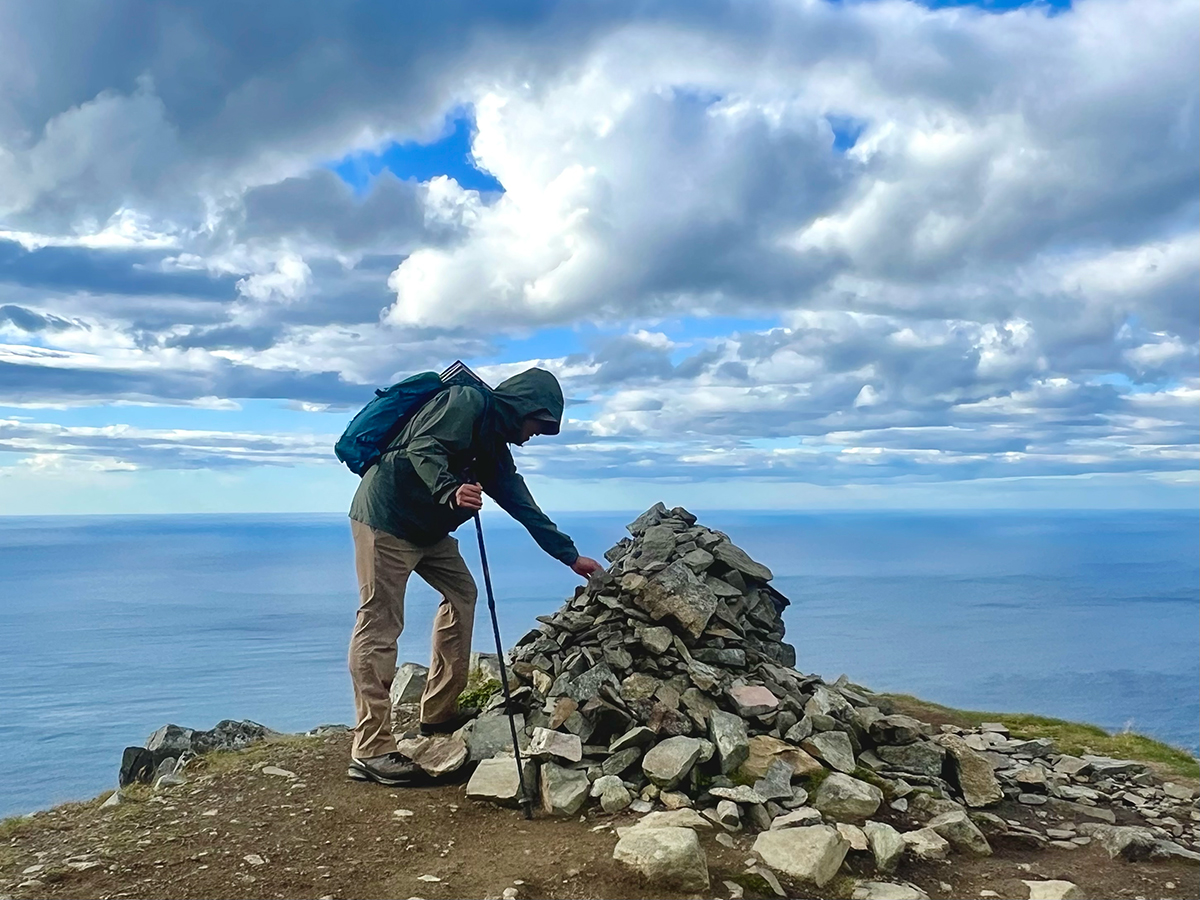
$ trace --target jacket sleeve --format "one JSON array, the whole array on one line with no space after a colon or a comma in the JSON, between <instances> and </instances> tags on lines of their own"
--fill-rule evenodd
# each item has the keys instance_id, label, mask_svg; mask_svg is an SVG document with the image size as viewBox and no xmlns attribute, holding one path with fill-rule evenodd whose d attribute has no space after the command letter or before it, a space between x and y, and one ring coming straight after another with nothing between
<instances>
[{"instance_id":1,"label":"jacket sleeve","mask_svg":"<svg viewBox=\"0 0 1200 900\"><path fill-rule=\"evenodd\" d=\"M404 450L417 474L429 489L435 501L440 504L452 505L455 492L462 482L450 468L451 454L465 454L471 447L478 422L484 411L485 403L479 392L469 388L456 386L437 395L419 412L409 428Z\"/></svg>"},{"instance_id":2,"label":"jacket sleeve","mask_svg":"<svg viewBox=\"0 0 1200 900\"><path fill-rule=\"evenodd\" d=\"M572 564L579 558L579 554L571 538L559 530L554 523L537 505L522 477L517 471L512 456L507 447L502 445L497 456L495 473L488 483L483 484L484 489L501 507L526 528L537 544L549 555L568 565Z\"/></svg>"}]
</instances>

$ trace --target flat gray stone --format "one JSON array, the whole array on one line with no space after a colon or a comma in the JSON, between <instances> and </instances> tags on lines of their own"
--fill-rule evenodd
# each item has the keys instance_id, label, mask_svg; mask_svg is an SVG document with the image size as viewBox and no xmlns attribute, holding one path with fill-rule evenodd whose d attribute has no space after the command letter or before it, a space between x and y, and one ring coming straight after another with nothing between
<instances>
[{"instance_id":1,"label":"flat gray stone","mask_svg":"<svg viewBox=\"0 0 1200 900\"><path fill-rule=\"evenodd\" d=\"M459 731L459 735L467 746L470 762L476 763L500 754L511 755L513 746L510 725L508 716L503 714L485 713L473 719ZM528 747L528 737L525 733L525 719L523 714L517 712L514 719L522 750Z\"/></svg>"},{"instance_id":2,"label":"flat gray stone","mask_svg":"<svg viewBox=\"0 0 1200 900\"><path fill-rule=\"evenodd\" d=\"M889 873L897 868L906 849L906 844L901 834L889 824L869 820L863 827L868 842L868 846L874 858L876 867L880 872Z\"/></svg>"},{"instance_id":3,"label":"flat gray stone","mask_svg":"<svg viewBox=\"0 0 1200 900\"><path fill-rule=\"evenodd\" d=\"M747 759L749 752L749 739L745 722L738 716L715 708L708 715L708 736L715 746L721 774L729 774Z\"/></svg>"},{"instance_id":4,"label":"flat gray stone","mask_svg":"<svg viewBox=\"0 0 1200 900\"><path fill-rule=\"evenodd\" d=\"M651 812L641 818L631 827L644 827L648 828L661 827L683 827L695 829L700 828L708 830L712 829L713 823L693 809L685 808L671 811L659 811Z\"/></svg>"},{"instance_id":5,"label":"flat gray stone","mask_svg":"<svg viewBox=\"0 0 1200 900\"><path fill-rule=\"evenodd\" d=\"M548 761L540 766L540 789L542 810L551 815L572 816L579 812L586 800L591 786L584 769L568 769Z\"/></svg>"},{"instance_id":6,"label":"flat gray stone","mask_svg":"<svg viewBox=\"0 0 1200 900\"><path fill-rule=\"evenodd\" d=\"M573 763L582 760L582 742L578 735L564 733L537 726L534 730L528 749L529 755L542 760L557 759Z\"/></svg>"},{"instance_id":7,"label":"flat gray stone","mask_svg":"<svg viewBox=\"0 0 1200 900\"><path fill-rule=\"evenodd\" d=\"M1085 894L1074 883L1064 880L1056 880L1034 881L1027 880L1023 882L1029 890L1029 900L1084 900Z\"/></svg>"},{"instance_id":8,"label":"flat gray stone","mask_svg":"<svg viewBox=\"0 0 1200 900\"><path fill-rule=\"evenodd\" d=\"M733 787L712 787L709 792L712 796L738 803L749 804L762 804L767 800L751 788L745 785L737 785Z\"/></svg>"},{"instance_id":9,"label":"flat gray stone","mask_svg":"<svg viewBox=\"0 0 1200 900\"><path fill-rule=\"evenodd\" d=\"M410 759L427 774L434 777L446 776L460 769L468 760L469 754L465 742L453 735L435 735L397 741L397 750Z\"/></svg>"},{"instance_id":10,"label":"flat gray stone","mask_svg":"<svg viewBox=\"0 0 1200 900\"><path fill-rule=\"evenodd\" d=\"M956 850L975 856L991 856L992 849L987 840L965 811L954 811L935 816L925 825L949 841Z\"/></svg>"},{"instance_id":11,"label":"flat gray stone","mask_svg":"<svg viewBox=\"0 0 1200 900\"><path fill-rule=\"evenodd\" d=\"M630 747L611 754L601 765L601 770L604 776L619 775L624 772L640 759L642 755L641 747Z\"/></svg>"},{"instance_id":12,"label":"flat gray stone","mask_svg":"<svg viewBox=\"0 0 1200 900\"><path fill-rule=\"evenodd\" d=\"M890 745L902 745L916 742L923 737L922 723L917 719L903 715L888 715L874 720L867 729L870 736L877 744Z\"/></svg>"},{"instance_id":13,"label":"flat gray stone","mask_svg":"<svg viewBox=\"0 0 1200 900\"><path fill-rule=\"evenodd\" d=\"M664 525L653 525L646 529L638 545L640 552L636 559L636 564L639 569L643 569L655 563L667 563L672 555L676 545L676 534L671 527Z\"/></svg>"},{"instance_id":14,"label":"flat gray stone","mask_svg":"<svg viewBox=\"0 0 1200 900\"><path fill-rule=\"evenodd\" d=\"M941 777L946 751L939 745L926 740L899 746L877 746L874 751L877 756L892 767L901 771L933 777Z\"/></svg>"},{"instance_id":15,"label":"flat gray stone","mask_svg":"<svg viewBox=\"0 0 1200 900\"><path fill-rule=\"evenodd\" d=\"M752 849L770 869L794 879L811 883L821 888L837 874L850 846L835 828L823 825L782 829L762 832L756 839Z\"/></svg>"},{"instance_id":16,"label":"flat gray stone","mask_svg":"<svg viewBox=\"0 0 1200 900\"><path fill-rule=\"evenodd\" d=\"M881 882L862 882L855 886L851 896L852 900L929 900L928 894L913 885L905 883Z\"/></svg>"},{"instance_id":17,"label":"flat gray stone","mask_svg":"<svg viewBox=\"0 0 1200 900\"><path fill-rule=\"evenodd\" d=\"M496 757L479 763L468 782L466 792L467 798L489 801L501 806L518 807L520 803L519 778L515 759L510 757ZM536 790L536 765L530 760L523 760L523 770L527 788L532 792Z\"/></svg>"},{"instance_id":18,"label":"flat gray stone","mask_svg":"<svg viewBox=\"0 0 1200 900\"><path fill-rule=\"evenodd\" d=\"M728 541L723 541L713 546L710 551L716 560L745 575L760 582L769 582L773 577L771 570L767 567L753 560L745 551Z\"/></svg>"},{"instance_id":19,"label":"flat gray stone","mask_svg":"<svg viewBox=\"0 0 1200 900\"><path fill-rule=\"evenodd\" d=\"M609 748L610 753L616 753L632 747L645 747L657 741L657 733L644 726L636 726L615 739L610 743Z\"/></svg>"},{"instance_id":20,"label":"flat gray stone","mask_svg":"<svg viewBox=\"0 0 1200 900\"><path fill-rule=\"evenodd\" d=\"M919 860L936 860L945 859L950 851L950 843L931 828L926 827L902 834L902 837L910 854Z\"/></svg>"},{"instance_id":21,"label":"flat gray stone","mask_svg":"<svg viewBox=\"0 0 1200 900\"><path fill-rule=\"evenodd\" d=\"M677 561L652 577L642 592L634 596L634 601L656 621L666 618L674 619L692 638L698 638L704 630L717 607L717 599L710 588L698 579L691 569Z\"/></svg>"},{"instance_id":22,"label":"flat gray stone","mask_svg":"<svg viewBox=\"0 0 1200 900\"><path fill-rule=\"evenodd\" d=\"M714 560L714 556L706 550L700 548L696 548L681 556L681 562L698 574L708 569L712 564Z\"/></svg>"},{"instance_id":23,"label":"flat gray stone","mask_svg":"<svg viewBox=\"0 0 1200 900\"><path fill-rule=\"evenodd\" d=\"M699 739L683 736L668 738L651 748L642 759L642 770L649 780L661 789L669 790L675 787L689 772L701 755L702 744Z\"/></svg>"},{"instance_id":24,"label":"flat gray stone","mask_svg":"<svg viewBox=\"0 0 1200 900\"><path fill-rule=\"evenodd\" d=\"M645 649L656 656L666 652L672 645L672 634L669 628L662 626L648 626L637 632L638 637Z\"/></svg>"},{"instance_id":25,"label":"flat gray stone","mask_svg":"<svg viewBox=\"0 0 1200 900\"><path fill-rule=\"evenodd\" d=\"M814 734L809 738L802 742L801 746L805 751L824 762L837 771L848 774L854 772L856 765L853 747L847 735L840 731L827 731Z\"/></svg>"},{"instance_id":26,"label":"flat gray stone","mask_svg":"<svg viewBox=\"0 0 1200 900\"><path fill-rule=\"evenodd\" d=\"M590 794L593 798L599 798L603 812L611 814L618 812L628 806L632 801L632 796L619 777L612 775L604 775L592 783Z\"/></svg>"},{"instance_id":27,"label":"flat gray stone","mask_svg":"<svg viewBox=\"0 0 1200 900\"><path fill-rule=\"evenodd\" d=\"M608 683L615 691L620 689L621 684L606 664L601 662L569 682L564 693L581 704L598 695L601 686Z\"/></svg>"},{"instance_id":28,"label":"flat gray stone","mask_svg":"<svg viewBox=\"0 0 1200 900\"><path fill-rule=\"evenodd\" d=\"M871 817L877 811L883 800L882 791L875 786L835 771L825 778L817 790L812 803L826 817L835 821L860 821Z\"/></svg>"},{"instance_id":29,"label":"flat gray stone","mask_svg":"<svg viewBox=\"0 0 1200 900\"><path fill-rule=\"evenodd\" d=\"M770 765L764 778L757 780L753 786L756 793L768 800L791 800L794 795L794 790L791 784L793 770L791 765L782 760L776 759Z\"/></svg>"},{"instance_id":30,"label":"flat gray stone","mask_svg":"<svg viewBox=\"0 0 1200 900\"><path fill-rule=\"evenodd\" d=\"M644 827L628 828L620 838L613 852L613 858L655 885L687 891L708 891L709 881L706 856L695 831L689 828L675 827Z\"/></svg>"},{"instance_id":31,"label":"flat gray stone","mask_svg":"<svg viewBox=\"0 0 1200 900\"><path fill-rule=\"evenodd\" d=\"M802 807L776 817L771 821L770 830L777 830L785 828L810 826L822 824L822 817L819 811L810 807Z\"/></svg>"},{"instance_id":32,"label":"flat gray stone","mask_svg":"<svg viewBox=\"0 0 1200 900\"><path fill-rule=\"evenodd\" d=\"M776 711L779 706L779 699L766 688L758 685L748 685L742 684L729 688L728 695L737 708L737 713L743 718L749 718L763 715Z\"/></svg>"}]
</instances>

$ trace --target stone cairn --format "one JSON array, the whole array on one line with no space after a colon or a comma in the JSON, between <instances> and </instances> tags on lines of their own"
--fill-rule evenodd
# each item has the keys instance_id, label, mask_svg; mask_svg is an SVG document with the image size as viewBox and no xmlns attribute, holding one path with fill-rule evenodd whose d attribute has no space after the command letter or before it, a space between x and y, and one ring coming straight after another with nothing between
<instances>
[{"instance_id":1,"label":"stone cairn","mask_svg":"<svg viewBox=\"0 0 1200 900\"><path fill-rule=\"evenodd\" d=\"M971 730L932 726L894 711L888 700L839 678L834 684L795 670L795 649L785 642L781 614L790 602L769 584L773 575L720 532L703 527L690 512L658 503L627 526L630 533L604 555L611 565L519 640L509 655L510 688L526 767L525 780L543 814L574 817L591 805L607 815L627 810L645 815L621 834L614 856L652 880L692 891L708 887L708 873L696 831L756 831L754 873L777 889L777 875L824 886L853 852L887 877L906 859L944 859L950 852L990 855L993 841L1006 841L1027 848L1075 849L1096 839L1115 857L1199 859L1195 791L1161 781L1138 762L1059 754L1049 739L1014 740L999 722ZM518 778L495 658L480 654L475 665L497 686L480 715L456 735L400 741L400 749L433 775L443 775L473 763L467 797L516 807L519 799ZM424 684L424 667L404 663L391 688L397 731L407 727ZM913 885L870 883L855 896L875 896L924 896ZM1006 803L1025 808L1023 818L986 811Z\"/></svg>"}]
</instances>

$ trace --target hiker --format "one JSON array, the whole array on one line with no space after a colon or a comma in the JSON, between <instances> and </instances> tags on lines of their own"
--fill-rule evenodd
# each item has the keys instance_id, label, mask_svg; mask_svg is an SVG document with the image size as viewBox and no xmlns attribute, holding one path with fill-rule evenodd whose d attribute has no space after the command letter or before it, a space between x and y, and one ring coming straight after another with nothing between
<instances>
[{"instance_id":1,"label":"hiker","mask_svg":"<svg viewBox=\"0 0 1200 900\"><path fill-rule=\"evenodd\" d=\"M413 763L398 752L391 730L390 686L396 669L397 642L404 625L404 593L409 575L414 571L442 595L433 625L432 660L420 706L420 735L454 732L479 711L457 709L457 699L467 683L477 588L451 533L481 509L484 492L522 524L542 549L585 578L603 569L597 561L580 555L575 546L538 507L515 466L508 444L523 445L536 434L558 435L564 406L562 390L552 373L534 367L504 381L488 397L482 388L456 385L435 394L417 412L362 479L350 508L360 603L348 653L357 713L349 776L390 785L403 784L418 773Z\"/></svg>"}]
</instances>

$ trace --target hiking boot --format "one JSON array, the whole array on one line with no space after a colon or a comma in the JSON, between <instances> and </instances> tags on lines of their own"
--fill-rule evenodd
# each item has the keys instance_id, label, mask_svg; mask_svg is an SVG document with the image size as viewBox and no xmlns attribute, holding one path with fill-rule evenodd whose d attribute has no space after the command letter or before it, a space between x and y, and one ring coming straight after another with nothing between
<instances>
[{"instance_id":1,"label":"hiking boot","mask_svg":"<svg viewBox=\"0 0 1200 900\"><path fill-rule=\"evenodd\" d=\"M369 758L352 758L347 774L352 780L369 781L389 786L406 785L418 778L421 772L415 764L397 751Z\"/></svg>"},{"instance_id":2,"label":"hiking boot","mask_svg":"<svg viewBox=\"0 0 1200 900\"><path fill-rule=\"evenodd\" d=\"M454 732L479 715L480 709L471 707L462 709L449 719L435 723L420 722L419 736L429 736Z\"/></svg>"}]
</instances>

